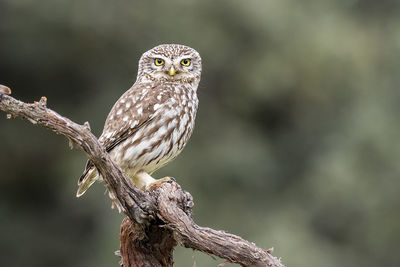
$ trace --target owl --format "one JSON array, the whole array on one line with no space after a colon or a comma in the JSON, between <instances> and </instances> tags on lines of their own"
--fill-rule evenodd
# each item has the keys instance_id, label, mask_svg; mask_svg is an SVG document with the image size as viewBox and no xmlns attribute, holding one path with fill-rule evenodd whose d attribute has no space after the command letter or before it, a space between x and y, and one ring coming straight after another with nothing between
<instances>
[{"instance_id":1,"label":"owl","mask_svg":"<svg viewBox=\"0 0 400 267\"><path fill-rule=\"evenodd\" d=\"M112 108L106 120L103 132L99 138L99 141L110 155L111 158L134 183L140 188L145 189L159 181L153 178L151 174L178 156L187 143L193 131L198 104L198 100L196 92L200 81L202 66L201 58L198 52L187 46L175 44L164 44L155 47L143 54L139 61L138 72L136 81L131 88L122 95ZM102 179L94 165L88 161L84 172L78 182L77 197L83 195L94 182Z\"/></svg>"}]
</instances>

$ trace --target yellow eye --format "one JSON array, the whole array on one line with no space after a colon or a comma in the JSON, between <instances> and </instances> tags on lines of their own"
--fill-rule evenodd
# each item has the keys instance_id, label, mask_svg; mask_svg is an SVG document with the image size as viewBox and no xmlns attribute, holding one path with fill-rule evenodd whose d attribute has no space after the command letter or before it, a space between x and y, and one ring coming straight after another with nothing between
<instances>
[{"instance_id":1,"label":"yellow eye","mask_svg":"<svg viewBox=\"0 0 400 267\"><path fill-rule=\"evenodd\" d=\"M154 61L154 63L156 66L160 66L164 65L164 60L160 58L156 58Z\"/></svg>"},{"instance_id":2,"label":"yellow eye","mask_svg":"<svg viewBox=\"0 0 400 267\"><path fill-rule=\"evenodd\" d=\"M190 66L191 62L191 60L186 58L186 59L181 60L180 64L181 62L181 65L186 66Z\"/></svg>"}]
</instances>

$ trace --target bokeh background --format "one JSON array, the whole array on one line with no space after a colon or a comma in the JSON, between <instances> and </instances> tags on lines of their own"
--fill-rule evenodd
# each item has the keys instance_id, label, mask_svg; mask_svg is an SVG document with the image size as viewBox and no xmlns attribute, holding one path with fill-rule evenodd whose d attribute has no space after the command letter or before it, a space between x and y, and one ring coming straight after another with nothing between
<instances>
[{"instance_id":1,"label":"bokeh background","mask_svg":"<svg viewBox=\"0 0 400 267\"><path fill-rule=\"evenodd\" d=\"M197 48L203 59L203 75L199 90L200 105L195 131L186 149L175 161L157 173L158 177L172 175L195 199L194 217L199 224L237 234L265 248L273 247L287 266L400 266L400 164L400 120L400 2L395 0L337 0L333 1L257 0L240 1L188 0L152 1L0 0L0 83L13 88L13 97L30 102L47 95L49 107L80 123L89 121L95 134L100 135L107 114L115 101L135 81L138 59L143 52L161 43L181 43ZM87 159L81 151L69 149L67 139L20 120L6 120L5 114L0 114L0 261L2 266L119 266L113 252L119 248L118 232L122 216L112 209L103 184L95 185L83 198L75 199L76 183ZM178 248L175 254L176 266L216 266L223 261L188 249Z\"/></svg>"}]
</instances>

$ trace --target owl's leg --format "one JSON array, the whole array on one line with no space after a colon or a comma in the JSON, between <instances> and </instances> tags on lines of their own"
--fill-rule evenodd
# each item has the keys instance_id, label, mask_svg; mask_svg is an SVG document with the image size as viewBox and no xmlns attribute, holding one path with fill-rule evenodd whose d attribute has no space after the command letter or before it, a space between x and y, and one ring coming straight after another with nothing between
<instances>
[{"instance_id":1,"label":"owl's leg","mask_svg":"<svg viewBox=\"0 0 400 267\"><path fill-rule=\"evenodd\" d=\"M144 190L149 185L153 183L157 180L150 175L148 173L143 171L139 171L133 178L132 181L140 188Z\"/></svg>"},{"instance_id":2,"label":"owl's leg","mask_svg":"<svg viewBox=\"0 0 400 267\"><path fill-rule=\"evenodd\" d=\"M168 176L163 178L158 179L151 183L147 185L146 184L145 190L147 191L151 191L155 188L159 186L163 183L172 181L175 179L171 177L169 177Z\"/></svg>"},{"instance_id":3,"label":"owl's leg","mask_svg":"<svg viewBox=\"0 0 400 267\"><path fill-rule=\"evenodd\" d=\"M160 179L156 179L154 178L146 172L142 171L140 171L135 175L134 180L133 182L140 188L147 191L151 191L151 190L165 182L166 182L173 180L169 177L165 177Z\"/></svg>"}]
</instances>

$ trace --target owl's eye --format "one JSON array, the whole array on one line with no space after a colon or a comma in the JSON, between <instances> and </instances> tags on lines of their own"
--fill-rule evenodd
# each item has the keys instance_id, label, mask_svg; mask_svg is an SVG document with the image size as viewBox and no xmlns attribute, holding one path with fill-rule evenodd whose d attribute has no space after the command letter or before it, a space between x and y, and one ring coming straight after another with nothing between
<instances>
[{"instance_id":1,"label":"owl's eye","mask_svg":"<svg viewBox=\"0 0 400 267\"><path fill-rule=\"evenodd\" d=\"M164 60L160 58L156 58L154 61L154 63L156 66L160 66L164 65Z\"/></svg>"},{"instance_id":2,"label":"owl's eye","mask_svg":"<svg viewBox=\"0 0 400 267\"><path fill-rule=\"evenodd\" d=\"M182 66L190 66L191 62L191 60L187 58L186 59L182 59L180 63L181 63Z\"/></svg>"}]
</instances>

